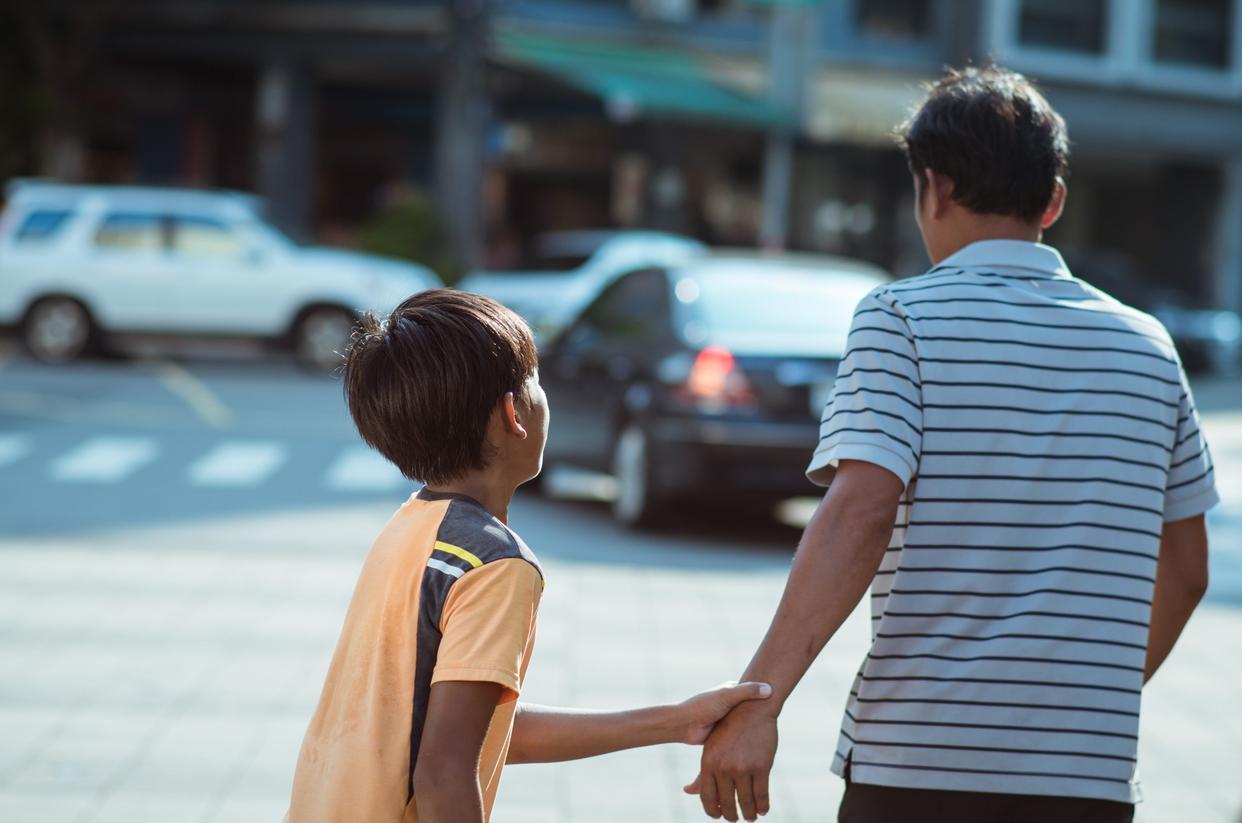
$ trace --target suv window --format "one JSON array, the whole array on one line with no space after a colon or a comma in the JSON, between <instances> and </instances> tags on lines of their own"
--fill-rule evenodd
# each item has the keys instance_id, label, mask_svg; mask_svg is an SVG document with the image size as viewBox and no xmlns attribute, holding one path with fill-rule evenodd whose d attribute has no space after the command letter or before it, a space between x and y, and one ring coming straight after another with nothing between
<instances>
[{"instance_id":1,"label":"suv window","mask_svg":"<svg viewBox=\"0 0 1242 823\"><path fill-rule=\"evenodd\" d=\"M100 247L133 250L146 250L159 249L164 246L164 222L160 215L152 213L122 212L112 212L104 218L95 234L95 244Z\"/></svg>"},{"instance_id":2,"label":"suv window","mask_svg":"<svg viewBox=\"0 0 1242 823\"><path fill-rule=\"evenodd\" d=\"M45 241L55 235L73 213L70 209L39 209L29 213L22 222L14 234L14 239L18 242Z\"/></svg>"},{"instance_id":3,"label":"suv window","mask_svg":"<svg viewBox=\"0 0 1242 823\"><path fill-rule=\"evenodd\" d=\"M186 254L218 256L237 256L243 251L242 244L230 226L218 220L194 216L177 215L172 218L172 247L175 251Z\"/></svg>"},{"instance_id":4,"label":"suv window","mask_svg":"<svg viewBox=\"0 0 1242 823\"><path fill-rule=\"evenodd\" d=\"M584 325L593 331L592 337L607 345L618 345L653 342L668 336L671 325L671 317L668 281L664 271L657 269L644 269L626 275L612 285L585 314Z\"/></svg>"}]
</instances>

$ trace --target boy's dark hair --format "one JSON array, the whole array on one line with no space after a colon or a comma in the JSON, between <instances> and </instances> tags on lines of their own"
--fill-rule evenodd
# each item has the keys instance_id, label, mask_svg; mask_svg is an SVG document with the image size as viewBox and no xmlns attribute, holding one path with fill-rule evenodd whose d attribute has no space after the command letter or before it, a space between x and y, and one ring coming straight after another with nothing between
<instances>
[{"instance_id":1,"label":"boy's dark hair","mask_svg":"<svg viewBox=\"0 0 1242 823\"><path fill-rule=\"evenodd\" d=\"M945 175L954 182L953 200L975 213L1016 216L1031 221L1039 219L1051 200L1057 177L1067 174L1069 147L1065 123L1030 81L1018 73L989 65L979 68L951 69L931 87L924 103L900 128L900 137L912 172L921 179L926 168Z\"/></svg>"},{"instance_id":2,"label":"boy's dark hair","mask_svg":"<svg viewBox=\"0 0 1242 823\"><path fill-rule=\"evenodd\" d=\"M372 313L364 316L345 355L344 386L349 411L362 438L397 466L408 478L433 485L450 482L471 470L484 468L488 461L486 434L490 416L507 391L524 398L523 384L537 370L537 350L527 324L514 312L484 296L448 289L433 289L410 296L383 321Z\"/></svg>"}]
</instances>

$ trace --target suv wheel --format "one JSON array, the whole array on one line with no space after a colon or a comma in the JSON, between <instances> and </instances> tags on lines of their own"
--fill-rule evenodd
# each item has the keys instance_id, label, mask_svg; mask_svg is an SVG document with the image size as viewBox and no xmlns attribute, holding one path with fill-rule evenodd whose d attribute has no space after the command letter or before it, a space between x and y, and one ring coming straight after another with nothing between
<instances>
[{"instance_id":1,"label":"suv wheel","mask_svg":"<svg viewBox=\"0 0 1242 823\"><path fill-rule=\"evenodd\" d=\"M67 298L47 298L37 302L27 313L22 326L22 338L27 351L37 360L47 363L65 363L81 357L87 350L94 333L93 323L85 307L77 301Z\"/></svg>"},{"instance_id":2,"label":"suv wheel","mask_svg":"<svg viewBox=\"0 0 1242 823\"><path fill-rule=\"evenodd\" d=\"M298 362L309 371L326 372L342 365L343 356L349 344L355 320L348 312L341 309L324 307L311 310L301 317L294 331L294 346Z\"/></svg>"},{"instance_id":3,"label":"suv wheel","mask_svg":"<svg viewBox=\"0 0 1242 823\"><path fill-rule=\"evenodd\" d=\"M612 514L617 521L626 526L641 528L659 525L663 520L666 510L665 501L659 500L653 484L650 457L650 441L644 429L639 424L629 423L622 431L615 442L612 459L613 474L616 481L616 493L612 505Z\"/></svg>"}]
</instances>

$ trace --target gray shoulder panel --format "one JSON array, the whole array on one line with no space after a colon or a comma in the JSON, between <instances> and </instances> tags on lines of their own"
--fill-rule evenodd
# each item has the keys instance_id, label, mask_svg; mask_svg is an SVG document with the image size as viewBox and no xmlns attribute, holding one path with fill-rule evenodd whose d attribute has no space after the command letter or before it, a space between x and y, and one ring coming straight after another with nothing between
<instances>
[{"instance_id":1,"label":"gray shoulder panel","mask_svg":"<svg viewBox=\"0 0 1242 823\"><path fill-rule=\"evenodd\" d=\"M437 539L470 552L484 564L507 558L521 558L532 564L542 574L542 570L535 555L518 535L478 505L469 501L454 499L450 504L438 530Z\"/></svg>"}]
</instances>

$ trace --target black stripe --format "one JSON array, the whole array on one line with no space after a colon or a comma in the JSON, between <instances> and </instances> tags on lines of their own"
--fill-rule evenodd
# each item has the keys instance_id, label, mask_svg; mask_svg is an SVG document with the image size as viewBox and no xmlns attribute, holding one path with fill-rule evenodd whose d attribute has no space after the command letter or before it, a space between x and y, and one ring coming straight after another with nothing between
<instances>
[{"instance_id":1,"label":"black stripe","mask_svg":"<svg viewBox=\"0 0 1242 823\"><path fill-rule=\"evenodd\" d=\"M855 310L854 317L870 313L879 313L902 320L904 322L906 318L902 315L896 312L884 308L875 307L867 309Z\"/></svg>"},{"instance_id":2,"label":"black stripe","mask_svg":"<svg viewBox=\"0 0 1242 823\"><path fill-rule=\"evenodd\" d=\"M1005 633L988 636L963 635L947 633L917 633L877 633L876 637L890 639L921 638L952 639L973 642L984 642L1002 639L1020 639L1051 640L1131 648L1146 652L1147 645L1110 640L1059 635L1050 635L1030 633Z\"/></svg>"},{"instance_id":3,"label":"black stripe","mask_svg":"<svg viewBox=\"0 0 1242 823\"><path fill-rule=\"evenodd\" d=\"M946 595L968 597L990 597L1016 599L1042 594L1055 594L1132 602L1144 605L1150 605L1151 600L1122 595L1098 592L1083 592L1072 590L1049 588L1044 588L1021 592L988 592L952 590L921 590L899 589L894 588L888 593L907 595Z\"/></svg>"},{"instance_id":4,"label":"black stripe","mask_svg":"<svg viewBox=\"0 0 1242 823\"><path fill-rule=\"evenodd\" d=\"M1061 460L1103 460L1154 469L1159 471L1163 474L1166 470L1166 466L1146 461L1134 460L1107 455L1090 454L1086 455L1068 455L1038 454L992 451L970 451L922 450L922 457L934 456L967 457L1006 457L1032 459Z\"/></svg>"},{"instance_id":5,"label":"black stripe","mask_svg":"<svg viewBox=\"0 0 1242 823\"><path fill-rule=\"evenodd\" d=\"M853 347L849 348L846 356L847 359L852 355L859 352L874 352L886 355L900 358L909 362L917 367L919 362L914 358L891 349L876 347L862 346L864 347Z\"/></svg>"},{"instance_id":6,"label":"black stripe","mask_svg":"<svg viewBox=\"0 0 1242 823\"><path fill-rule=\"evenodd\" d=\"M909 526L917 526L990 527L1006 528L1055 529L1084 527L1137 534L1157 538L1162 537L1159 532L1107 524L1084 522L1058 523L1024 523L977 521L937 521L911 520Z\"/></svg>"},{"instance_id":7,"label":"black stripe","mask_svg":"<svg viewBox=\"0 0 1242 823\"><path fill-rule=\"evenodd\" d=\"M973 338L949 336L936 336L920 335L917 341L948 342L979 344L992 343L1000 345L1009 345L1040 349L1080 352L1116 353L1149 358L1165 363L1173 364L1169 355L1116 347L1094 347L1061 345L1014 340L1006 340L987 338Z\"/></svg>"},{"instance_id":8,"label":"black stripe","mask_svg":"<svg viewBox=\"0 0 1242 823\"><path fill-rule=\"evenodd\" d=\"M920 428L901 415L872 408L856 409L852 409L836 408L834 403L834 408L828 419L821 422L821 426L825 425L829 425L832 418L839 414L873 414L891 418L903 423L916 433L920 433Z\"/></svg>"},{"instance_id":9,"label":"black stripe","mask_svg":"<svg viewBox=\"0 0 1242 823\"><path fill-rule=\"evenodd\" d=\"M1037 309L1050 309L1074 312L1085 312L1118 318L1143 323L1148 326L1164 331L1164 327L1157 322L1152 322L1140 316L1108 311L1097 308L1091 308L1051 303L1021 303L1004 300L984 298L960 298L930 299L914 301L902 301L903 307L925 304L962 304L967 303L988 304ZM1098 298L1085 298L1084 300L1094 300ZM921 317L918 320L939 318L925 318Z\"/></svg>"},{"instance_id":10,"label":"black stripe","mask_svg":"<svg viewBox=\"0 0 1242 823\"><path fill-rule=\"evenodd\" d=\"M928 386L937 386L961 388L998 388L1056 394L1082 394L1116 396L1128 397L1158 404L1167 408L1177 407L1178 403L1168 403L1141 393L1121 390L1078 388L1055 388L1018 384L991 382L966 382L942 381L927 379L923 383Z\"/></svg>"},{"instance_id":11,"label":"black stripe","mask_svg":"<svg viewBox=\"0 0 1242 823\"><path fill-rule=\"evenodd\" d=\"M931 749L1011 753L1034 755L1063 756L1104 759L1132 763L1136 762L1136 758L1109 754L1079 752L1070 750L1048 750L994 747L885 741L856 740L842 730L841 734L855 744L868 746Z\"/></svg>"},{"instance_id":12,"label":"black stripe","mask_svg":"<svg viewBox=\"0 0 1242 823\"><path fill-rule=\"evenodd\" d=\"M1157 557L1146 552L1127 549L1111 549L1107 546L1085 546L1067 542L1054 546L976 546L956 544L956 542L913 542L904 546L903 549L912 549L916 551L927 549L933 550L946 549L953 551L1057 551L1076 549L1080 551L1099 551L1109 555L1127 555L1131 557L1141 557L1145 560L1155 561Z\"/></svg>"},{"instance_id":13,"label":"black stripe","mask_svg":"<svg viewBox=\"0 0 1242 823\"><path fill-rule=\"evenodd\" d=\"M880 327L868 326L854 326L850 331L848 337L852 337L855 333L865 331L872 331L897 336L907 341L913 343L914 339L910 334Z\"/></svg>"},{"instance_id":14,"label":"black stripe","mask_svg":"<svg viewBox=\"0 0 1242 823\"><path fill-rule=\"evenodd\" d=\"M850 377L857 373L882 373L903 379L917 387L922 387L918 380L907 375L880 368L855 367L847 372L838 374L836 379L839 381Z\"/></svg>"},{"instance_id":15,"label":"black stripe","mask_svg":"<svg viewBox=\"0 0 1242 823\"><path fill-rule=\"evenodd\" d=\"M955 767L903 765L853 760L852 765L857 766L869 766L899 770L910 770L942 772L1018 776L1044 777L1091 780L1119 783L1129 786L1129 781L1124 779L1076 773L1071 774L1065 773L974 769Z\"/></svg>"},{"instance_id":16,"label":"black stripe","mask_svg":"<svg viewBox=\"0 0 1242 823\"><path fill-rule=\"evenodd\" d=\"M947 427L926 427L923 431L951 434L1003 434L1015 436L1072 438L1108 439L1155 447L1167 452L1172 451L1163 442L1109 433L1052 431L1025 431L1013 429L980 427L963 428Z\"/></svg>"},{"instance_id":17,"label":"black stripe","mask_svg":"<svg viewBox=\"0 0 1242 823\"><path fill-rule=\"evenodd\" d=\"M1171 473L1174 470L1203 456L1206 450L1206 449L1200 446L1200 449L1192 456L1171 464L1169 468Z\"/></svg>"},{"instance_id":18,"label":"black stripe","mask_svg":"<svg viewBox=\"0 0 1242 823\"><path fill-rule=\"evenodd\" d=\"M895 573L899 571L913 573L952 573L1002 575L1020 575L1039 574L1057 572L1070 572L1124 578L1154 583L1154 577L1081 567L1057 566L1038 569L1005 570L986 568L934 567L915 567L903 565L886 573Z\"/></svg>"},{"instance_id":19,"label":"black stripe","mask_svg":"<svg viewBox=\"0 0 1242 823\"><path fill-rule=\"evenodd\" d=\"M855 724L898 725L961 728L973 728L997 730L1064 734L1079 734L1137 740L1137 735L1111 731L1070 728L971 723L914 720L858 719L848 708L844 714Z\"/></svg>"},{"instance_id":20,"label":"black stripe","mask_svg":"<svg viewBox=\"0 0 1242 823\"><path fill-rule=\"evenodd\" d=\"M936 282L929 285L910 283L904 288L889 287L889 291L894 294L902 305L909 306L924 302L960 302L951 300L925 301L909 301L905 299L905 295L915 295L925 292L946 288L1001 288L1014 289L1013 285L1008 283L968 282ZM1102 301L1097 296L1088 295L1079 297L1063 296L1050 298L1061 301L1082 302ZM1005 303L1009 305L1022 306L1027 304L1004 301L990 301ZM964 298L961 302L967 302ZM1071 283L1074 281L1065 281Z\"/></svg>"},{"instance_id":21,"label":"black stripe","mask_svg":"<svg viewBox=\"0 0 1242 823\"><path fill-rule=\"evenodd\" d=\"M1072 688L1113 692L1137 695L1141 695L1141 689L1133 689L1096 684L1068 683L1052 681L1044 681L1013 679L1001 679L958 677L906 676L868 676L860 673L859 678L864 681L921 681L955 683L968 683L1010 685L1023 685L1060 688Z\"/></svg>"},{"instance_id":22,"label":"black stripe","mask_svg":"<svg viewBox=\"0 0 1242 823\"><path fill-rule=\"evenodd\" d=\"M970 480L975 481L982 480L989 481L993 480L1052 483L1084 483L1088 482L1105 483L1163 493L1163 487L1102 477L1078 477L1070 478L1066 477L995 475L969 475L933 474L919 473L918 478L924 480Z\"/></svg>"},{"instance_id":23,"label":"black stripe","mask_svg":"<svg viewBox=\"0 0 1242 823\"><path fill-rule=\"evenodd\" d=\"M1170 491L1200 482L1214 472L1214 466L1209 466L1209 468L1201 474L1190 480L1170 485L1166 488Z\"/></svg>"},{"instance_id":24,"label":"black stripe","mask_svg":"<svg viewBox=\"0 0 1242 823\"><path fill-rule=\"evenodd\" d=\"M959 322L964 321L1013 325L1036 328L1043 328L1055 330L1116 333L1128 336L1139 337L1169 347L1169 342L1163 338L1147 334L1130 329L1044 323L992 317L960 316L926 316L919 318L920 322L937 321ZM1109 313L1109 316L1122 316Z\"/></svg>"},{"instance_id":25,"label":"black stripe","mask_svg":"<svg viewBox=\"0 0 1242 823\"><path fill-rule=\"evenodd\" d=\"M1147 417L1116 412L1090 411L1067 409L1048 410L1009 406L958 404L940 404L926 403L923 407L927 409L994 411L1002 411L1026 414L1045 415L1057 415L1073 417L1106 417L1133 420L1142 423L1156 426L1171 431L1177 431L1176 427Z\"/></svg>"},{"instance_id":26,"label":"black stripe","mask_svg":"<svg viewBox=\"0 0 1242 823\"><path fill-rule=\"evenodd\" d=\"M992 656L988 655L968 657L957 657L927 653L878 655L872 653L867 656L873 660L903 659L932 659L953 662L997 661L1033 663L1044 665L1048 664L1065 665L1075 665L1114 669L1135 672L1143 672L1144 668L1096 661L1066 660L1051 658L1015 656Z\"/></svg>"},{"instance_id":27,"label":"black stripe","mask_svg":"<svg viewBox=\"0 0 1242 823\"><path fill-rule=\"evenodd\" d=\"M920 503L973 504L981 503L988 504L1002 504L1040 506L1059 506L1096 505L1141 512L1160 516L1162 510L1149 507L1145 507L1099 500L1040 500L989 498L933 498L920 496L915 499Z\"/></svg>"},{"instance_id":28,"label":"black stripe","mask_svg":"<svg viewBox=\"0 0 1242 823\"><path fill-rule=\"evenodd\" d=\"M1034 610L1017 612L1003 615L986 615L957 612L901 612L886 610L883 616L887 617L910 618L944 617L977 620L992 620L999 621L1031 616L1116 623L1134 626L1147 630L1149 625L1146 621L1123 619L1123 618L1084 614L1043 611Z\"/></svg>"},{"instance_id":29,"label":"black stripe","mask_svg":"<svg viewBox=\"0 0 1242 823\"><path fill-rule=\"evenodd\" d=\"M864 393L869 395L874 394L891 396L899 399L910 405L916 409L921 410L922 406L917 401L911 400L899 393L891 391L865 387L861 387L847 392L834 392L833 396L833 400L839 397L843 397L852 396L860 393Z\"/></svg>"},{"instance_id":30,"label":"black stripe","mask_svg":"<svg viewBox=\"0 0 1242 823\"><path fill-rule=\"evenodd\" d=\"M1179 385L1179 381L1166 379L1144 372L1126 369L1059 366L1052 366L1047 364L1005 360L938 358L922 357L919 362L924 364L929 363L981 366L1004 366L1030 369L1040 371L1048 371L1068 373L1111 375L1123 374L1151 380L1167 385Z\"/></svg>"},{"instance_id":31,"label":"black stripe","mask_svg":"<svg viewBox=\"0 0 1242 823\"><path fill-rule=\"evenodd\" d=\"M878 429L843 427L837 427L832 429L827 435L821 435L821 442L843 432L873 434L877 434L888 438L903 445L912 452L917 451L912 444L902 438L882 430Z\"/></svg>"},{"instance_id":32,"label":"black stripe","mask_svg":"<svg viewBox=\"0 0 1242 823\"><path fill-rule=\"evenodd\" d=\"M1200 430L1197 426L1194 430L1183 437L1175 441L1173 450L1176 451L1176 449L1188 442L1192 439L1200 435Z\"/></svg>"}]
</instances>

